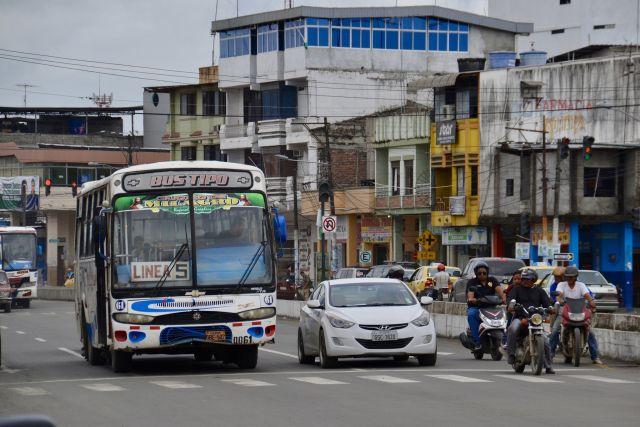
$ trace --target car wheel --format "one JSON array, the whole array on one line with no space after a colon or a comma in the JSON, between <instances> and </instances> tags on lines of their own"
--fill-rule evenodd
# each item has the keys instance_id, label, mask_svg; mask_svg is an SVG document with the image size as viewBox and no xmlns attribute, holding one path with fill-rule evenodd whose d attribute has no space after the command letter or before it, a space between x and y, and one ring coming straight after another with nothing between
<instances>
[{"instance_id":1,"label":"car wheel","mask_svg":"<svg viewBox=\"0 0 640 427\"><path fill-rule=\"evenodd\" d=\"M298 341L297 345L298 349L298 360L300 364L311 364L315 362L315 357L306 355L305 353L303 339L302 335L302 331L298 328Z\"/></svg>"},{"instance_id":2,"label":"car wheel","mask_svg":"<svg viewBox=\"0 0 640 427\"><path fill-rule=\"evenodd\" d=\"M437 346L436 349L434 353L432 354L425 355L421 355L417 356L418 364L421 366L433 366L436 364L437 360Z\"/></svg>"},{"instance_id":3,"label":"car wheel","mask_svg":"<svg viewBox=\"0 0 640 427\"><path fill-rule=\"evenodd\" d=\"M253 369L257 366L258 356L258 345L253 345L251 346L242 346L237 348L236 359L237 357L236 363L239 368L244 369Z\"/></svg>"},{"instance_id":4,"label":"car wheel","mask_svg":"<svg viewBox=\"0 0 640 427\"><path fill-rule=\"evenodd\" d=\"M393 357L394 361L399 362L404 362L408 361L409 357L408 355L404 355L402 356L395 356Z\"/></svg>"},{"instance_id":5,"label":"car wheel","mask_svg":"<svg viewBox=\"0 0 640 427\"><path fill-rule=\"evenodd\" d=\"M337 357L331 357L326 354L326 345L325 340L324 333L321 329L319 338L320 360L320 364L321 368L326 369L330 369L336 367L338 361Z\"/></svg>"},{"instance_id":6,"label":"car wheel","mask_svg":"<svg viewBox=\"0 0 640 427\"><path fill-rule=\"evenodd\" d=\"M111 362L112 370L116 373L122 373L129 372L132 367L132 353L127 352L119 350L112 350L111 355Z\"/></svg>"}]
</instances>

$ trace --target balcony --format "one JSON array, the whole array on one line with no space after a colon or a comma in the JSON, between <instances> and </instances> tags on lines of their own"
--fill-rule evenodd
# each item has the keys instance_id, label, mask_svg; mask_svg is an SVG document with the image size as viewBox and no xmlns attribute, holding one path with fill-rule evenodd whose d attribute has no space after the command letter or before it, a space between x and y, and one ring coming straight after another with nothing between
<instances>
[{"instance_id":1,"label":"balcony","mask_svg":"<svg viewBox=\"0 0 640 427\"><path fill-rule=\"evenodd\" d=\"M292 150L298 150L304 148L311 139L313 138L308 130L323 127L322 123L323 119L319 117L306 117L304 118L292 118L286 119L286 123L285 128L287 149Z\"/></svg>"},{"instance_id":2,"label":"balcony","mask_svg":"<svg viewBox=\"0 0 640 427\"><path fill-rule=\"evenodd\" d=\"M255 144L257 147L258 136L256 133L256 127L254 121L247 124L222 125L219 132L220 138L220 147L223 152L244 149L253 149Z\"/></svg>"},{"instance_id":3,"label":"balcony","mask_svg":"<svg viewBox=\"0 0 640 427\"><path fill-rule=\"evenodd\" d=\"M417 212L424 212L428 211L431 205L431 193L429 184L417 184L415 193L410 195L392 195L391 187L387 185L382 185L378 184L376 187L376 193L375 206L376 210L392 211L403 210L408 210L403 213Z\"/></svg>"},{"instance_id":4,"label":"balcony","mask_svg":"<svg viewBox=\"0 0 640 427\"><path fill-rule=\"evenodd\" d=\"M273 120L265 120L258 122L258 126L257 130L258 136L258 146L261 148L278 146L282 146L286 144L286 135L287 131L286 127L287 119L275 119Z\"/></svg>"},{"instance_id":5,"label":"balcony","mask_svg":"<svg viewBox=\"0 0 640 427\"><path fill-rule=\"evenodd\" d=\"M479 197L475 196L450 196L448 197L439 197L435 198L431 213L431 222L433 226L472 226L478 224L479 208Z\"/></svg>"}]
</instances>

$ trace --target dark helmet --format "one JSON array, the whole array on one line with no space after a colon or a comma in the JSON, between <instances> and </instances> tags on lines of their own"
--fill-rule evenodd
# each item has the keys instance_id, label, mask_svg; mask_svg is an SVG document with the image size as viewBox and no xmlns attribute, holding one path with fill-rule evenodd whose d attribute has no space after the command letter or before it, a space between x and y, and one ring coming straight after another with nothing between
<instances>
[{"instance_id":1,"label":"dark helmet","mask_svg":"<svg viewBox=\"0 0 640 427\"><path fill-rule=\"evenodd\" d=\"M387 275L387 278L392 278L400 280L403 280L405 271L403 267L399 265L394 265L389 268Z\"/></svg>"},{"instance_id":2,"label":"dark helmet","mask_svg":"<svg viewBox=\"0 0 640 427\"><path fill-rule=\"evenodd\" d=\"M537 274L533 269L526 268L522 270L521 275L522 280L530 280L535 281L539 278Z\"/></svg>"},{"instance_id":3,"label":"dark helmet","mask_svg":"<svg viewBox=\"0 0 640 427\"><path fill-rule=\"evenodd\" d=\"M487 263L483 261L479 261L474 267L473 271L477 274L477 270L480 268L483 268L487 270L488 273L489 271L489 267Z\"/></svg>"},{"instance_id":4,"label":"dark helmet","mask_svg":"<svg viewBox=\"0 0 640 427\"><path fill-rule=\"evenodd\" d=\"M570 266L566 267L564 274L565 277L577 277L579 273L578 269L574 266Z\"/></svg>"}]
</instances>

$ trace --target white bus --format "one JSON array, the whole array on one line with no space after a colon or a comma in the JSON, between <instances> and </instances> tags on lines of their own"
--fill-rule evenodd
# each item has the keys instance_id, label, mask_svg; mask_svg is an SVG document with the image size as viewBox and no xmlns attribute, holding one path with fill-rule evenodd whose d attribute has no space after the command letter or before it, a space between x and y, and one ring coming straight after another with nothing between
<instances>
[{"instance_id":1,"label":"white bus","mask_svg":"<svg viewBox=\"0 0 640 427\"><path fill-rule=\"evenodd\" d=\"M12 298L15 304L28 308L31 300L37 296L37 284L38 280L37 261L37 240L36 229L29 227L11 227L0 227L0 254L2 265L1 269L6 272L12 291Z\"/></svg>"},{"instance_id":2,"label":"white bus","mask_svg":"<svg viewBox=\"0 0 640 427\"><path fill-rule=\"evenodd\" d=\"M173 161L129 167L101 180L84 184L77 197L76 242L76 317L86 359L92 364L111 363L114 372L130 371L132 355L146 353L193 354L198 361L220 360L244 368L254 368L257 363L258 346L273 340L276 329L276 284L274 227L278 239L287 239L282 232L283 219L269 211L264 174L256 167L232 163L206 161Z\"/></svg>"}]
</instances>

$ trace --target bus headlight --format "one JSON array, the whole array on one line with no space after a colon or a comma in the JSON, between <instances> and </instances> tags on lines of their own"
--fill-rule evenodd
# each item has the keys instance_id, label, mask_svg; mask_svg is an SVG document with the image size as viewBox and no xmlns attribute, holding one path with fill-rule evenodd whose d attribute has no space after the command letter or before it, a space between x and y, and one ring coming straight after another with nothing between
<instances>
[{"instance_id":1,"label":"bus headlight","mask_svg":"<svg viewBox=\"0 0 640 427\"><path fill-rule=\"evenodd\" d=\"M117 313L113 315L114 320L121 323L134 324L147 324L153 321L154 317L152 316L137 314Z\"/></svg>"},{"instance_id":2,"label":"bus headlight","mask_svg":"<svg viewBox=\"0 0 640 427\"><path fill-rule=\"evenodd\" d=\"M268 308L263 308L244 311L237 313L239 317L244 320L255 320L268 318L274 316L276 312L275 308L270 307Z\"/></svg>"}]
</instances>

